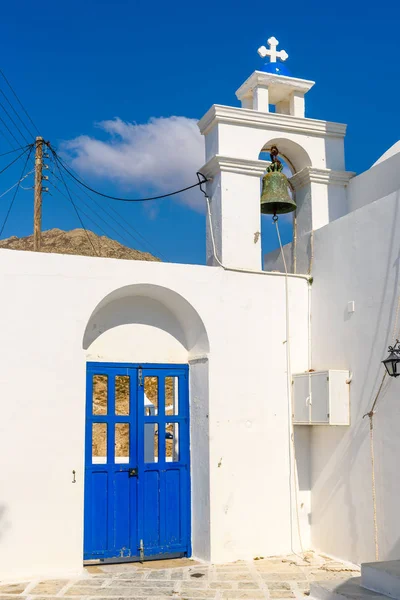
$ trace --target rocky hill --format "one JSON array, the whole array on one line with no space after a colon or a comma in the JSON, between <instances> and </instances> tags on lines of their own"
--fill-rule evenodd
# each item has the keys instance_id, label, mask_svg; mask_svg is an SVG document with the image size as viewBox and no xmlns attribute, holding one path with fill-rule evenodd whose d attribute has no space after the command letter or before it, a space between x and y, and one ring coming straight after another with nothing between
<instances>
[{"instance_id":1,"label":"rocky hill","mask_svg":"<svg viewBox=\"0 0 400 600\"><path fill-rule=\"evenodd\" d=\"M85 232L83 229L76 229L69 231L65 231L58 229L52 229L47 231L42 232L41 243L41 252L78 255L87 256L98 256L131 260L160 261L160 259L149 253L129 248L105 236L99 236L90 231ZM29 236L21 238L14 236L0 241L0 248L19 250L33 250L33 236Z\"/></svg>"}]
</instances>

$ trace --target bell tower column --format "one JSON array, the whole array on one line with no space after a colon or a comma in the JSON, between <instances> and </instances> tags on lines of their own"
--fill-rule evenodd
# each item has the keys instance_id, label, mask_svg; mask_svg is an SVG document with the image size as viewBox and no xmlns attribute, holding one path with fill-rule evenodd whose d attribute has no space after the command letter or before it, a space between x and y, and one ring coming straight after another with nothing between
<instances>
[{"instance_id":1,"label":"bell tower column","mask_svg":"<svg viewBox=\"0 0 400 600\"><path fill-rule=\"evenodd\" d=\"M260 178L265 171L266 165L264 161L239 160L215 154L200 171L207 177L213 180L207 183L207 192L209 197L210 213L207 217L207 227L206 250L208 265L219 265L218 261L227 267L254 270L260 270L262 264L261 241L260 186Z\"/></svg>"}]
</instances>

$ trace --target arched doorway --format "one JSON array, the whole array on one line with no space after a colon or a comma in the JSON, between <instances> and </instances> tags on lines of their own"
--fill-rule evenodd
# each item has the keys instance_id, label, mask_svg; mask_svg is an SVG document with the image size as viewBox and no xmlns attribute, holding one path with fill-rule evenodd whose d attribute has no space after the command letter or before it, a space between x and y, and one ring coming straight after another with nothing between
<instances>
[{"instance_id":1,"label":"arched doorway","mask_svg":"<svg viewBox=\"0 0 400 600\"><path fill-rule=\"evenodd\" d=\"M87 357L87 382L85 472L85 526L84 559L105 561L138 560L191 555L191 492L189 378L189 362L195 356L191 369L197 369L199 355L207 360L209 345L204 325L195 309L181 296L172 290L158 286L137 284L115 290L100 302L93 312L86 327L83 344Z\"/></svg>"}]
</instances>

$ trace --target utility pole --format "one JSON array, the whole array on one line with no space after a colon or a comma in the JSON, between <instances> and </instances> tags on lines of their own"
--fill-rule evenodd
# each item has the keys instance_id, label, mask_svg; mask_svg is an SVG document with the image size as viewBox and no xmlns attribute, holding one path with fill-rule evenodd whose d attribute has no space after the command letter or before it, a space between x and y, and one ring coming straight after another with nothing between
<instances>
[{"instance_id":1,"label":"utility pole","mask_svg":"<svg viewBox=\"0 0 400 600\"><path fill-rule=\"evenodd\" d=\"M35 143L35 169L34 192L34 251L40 251L41 247L41 233L42 211L42 183L43 175L42 177L43 165L43 145L44 141L42 137L38 136Z\"/></svg>"}]
</instances>

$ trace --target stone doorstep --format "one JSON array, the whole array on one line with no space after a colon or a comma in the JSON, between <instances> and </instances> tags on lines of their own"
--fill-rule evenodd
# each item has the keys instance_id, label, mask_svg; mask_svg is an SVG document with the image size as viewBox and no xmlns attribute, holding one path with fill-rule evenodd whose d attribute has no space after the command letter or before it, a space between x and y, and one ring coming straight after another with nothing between
<instances>
[{"instance_id":1,"label":"stone doorstep","mask_svg":"<svg viewBox=\"0 0 400 600\"><path fill-rule=\"evenodd\" d=\"M385 561L369 563L363 563L361 567L361 586L367 589L395 599L400 600L400 560L396 560L392 561Z\"/></svg>"},{"instance_id":2,"label":"stone doorstep","mask_svg":"<svg viewBox=\"0 0 400 600\"><path fill-rule=\"evenodd\" d=\"M310 588L310 597L314 600L387 600L386 596L374 592L361 587L361 577L354 577L349 579L340 581L333 579L321 582L312 582Z\"/></svg>"}]
</instances>

